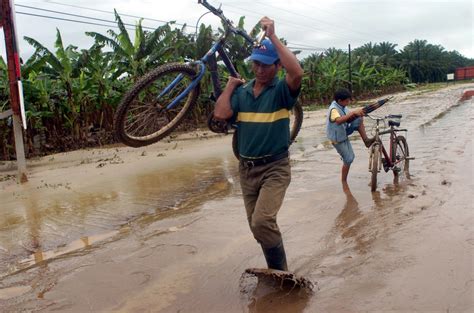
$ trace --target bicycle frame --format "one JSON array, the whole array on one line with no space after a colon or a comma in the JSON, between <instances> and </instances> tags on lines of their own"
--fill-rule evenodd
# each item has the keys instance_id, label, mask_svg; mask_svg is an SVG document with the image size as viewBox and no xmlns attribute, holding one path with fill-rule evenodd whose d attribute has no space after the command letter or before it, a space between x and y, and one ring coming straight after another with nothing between
<instances>
[{"instance_id":1,"label":"bicycle frame","mask_svg":"<svg viewBox=\"0 0 474 313\"><path fill-rule=\"evenodd\" d=\"M198 72L197 75L186 89L174 99L171 103L167 105L166 109L171 109L177 105L182 99L188 95L190 91L197 87L205 73L207 68L206 65L214 66L216 70L211 70L211 79L213 86L215 98L218 98L221 92L217 71L216 53L218 53L225 65L231 76L235 77L239 76L229 57L224 49L225 42L229 34L232 33L242 36L248 42L254 45L259 42L254 40L242 29L235 28L232 24L232 22L225 17L220 9L217 9L211 5L205 0L199 0L198 2L207 8L212 13L221 18L225 25L225 32L212 46L204 56L200 60L190 63L195 64L198 68ZM158 96L158 99L169 92L183 79L183 75L179 74Z\"/></svg>"},{"instance_id":2,"label":"bicycle frame","mask_svg":"<svg viewBox=\"0 0 474 313\"><path fill-rule=\"evenodd\" d=\"M376 142L379 146L383 156L386 161L386 166L392 170L397 163L397 160L394 160L395 155L392 155L393 145L396 143L397 133L401 131L407 132L407 129L403 129L395 128L392 124L389 129L380 132L380 121L386 120L386 117L382 118L374 118L370 117L376 120L376 131L375 136ZM384 145L380 137L380 136L387 134L391 134L390 135L389 141L390 155L386 150Z\"/></svg>"}]
</instances>

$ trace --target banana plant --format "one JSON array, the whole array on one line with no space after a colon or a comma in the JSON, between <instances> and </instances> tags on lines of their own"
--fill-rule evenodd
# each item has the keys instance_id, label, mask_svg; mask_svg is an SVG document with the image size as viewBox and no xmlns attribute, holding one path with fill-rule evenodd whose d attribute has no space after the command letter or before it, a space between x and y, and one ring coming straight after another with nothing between
<instances>
[{"instance_id":1,"label":"banana plant","mask_svg":"<svg viewBox=\"0 0 474 313\"><path fill-rule=\"evenodd\" d=\"M77 47L71 45L64 47L60 31L57 29L55 45L56 51L53 53L33 38L28 37L24 37L25 40L36 49L35 54L38 57L47 65L43 69L44 72L57 81L64 94L64 99L59 103L60 107L55 109L61 113L61 117L65 122L67 128L71 129L73 138L78 138L80 134L79 130L80 126L78 122L79 112L80 107L74 102L74 97L72 85L74 77L78 72L77 61L79 54L77 51Z\"/></svg>"},{"instance_id":2,"label":"banana plant","mask_svg":"<svg viewBox=\"0 0 474 313\"><path fill-rule=\"evenodd\" d=\"M146 73L149 69L157 63L164 63L173 57L173 44L172 40L173 34L169 23L156 28L153 32L144 31L142 25L142 19L139 20L135 28L135 39L133 43L129 34L119 14L114 10L116 22L119 29L118 33L110 29L107 32L109 36L104 35L96 32L86 32L86 35L94 38L96 44L102 45L106 45L112 48L117 64L118 76L124 75L129 76L134 80Z\"/></svg>"},{"instance_id":3,"label":"banana plant","mask_svg":"<svg viewBox=\"0 0 474 313\"><path fill-rule=\"evenodd\" d=\"M103 45L94 44L90 49L82 51L78 64L80 65L81 72L76 82L76 88L78 91L78 97L77 101L81 104L83 115L81 118L84 122L85 126L95 125L99 128L111 129L113 122L113 112L123 94L130 84L130 80L122 80L118 79L117 63L114 60L114 56L112 52L103 52Z\"/></svg>"},{"instance_id":4,"label":"banana plant","mask_svg":"<svg viewBox=\"0 0 474 313\"><path fill-rule=\"evenodd\" d=\"M2 57L0 55L0 112L4 111L10 108L9 91L9 82L7 69L7 65Z\"/></svg>"}]
</instances>

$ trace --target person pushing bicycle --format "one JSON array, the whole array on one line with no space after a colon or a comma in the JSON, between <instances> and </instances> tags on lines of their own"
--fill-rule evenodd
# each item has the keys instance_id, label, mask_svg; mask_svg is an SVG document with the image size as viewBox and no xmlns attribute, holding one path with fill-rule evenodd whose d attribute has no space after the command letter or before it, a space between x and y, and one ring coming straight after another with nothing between
<instances>
[{"instance_id":1,"label":"person pushing bicycle","mask_svg":"<svg viewBox=\"0 0 474 313\"><path fill-rule=\"evenodd\" d=\"M363 116L366 114L362 108L351 111L347 108L352 99L352 95L350 91L344 88L340 88L334 94L334 99L329 107L326 124L326 133L328 138L340 156L343 162L341 173L341 180L343 184L346 183L350 167L355 157L352 147L348 137L356 130L358 131L367 148L375 141L375 138L368 138L363 121Z\"/></svg>"},{"instance_id":2,"label":"person pushing bicycle","mask_svg":"<svg viewBox=\"0 0 474 313\"><path fill-rule=\"evenodd\" d=\"M238 126L238 149L240 157L239 169L241 186L248 222L254 237L261 246L269 269L288 271L287 262L281 233L277 224L277 214L281 206L288 186L291 180L291 173L288 150L290 143L290 111L295 104L300 91L303 74L303 70L294 54L281 42L275 33L275 25L273 20L267 17L263 17L260 22L267 38L262 41L260 46L254 48L250 57L255 78L248 82L240 78L230 77L223 92L217 100L214 112L214 117L219 120L235 120ZM287 71L284 79L278 79L277 74L282 67Z\"/></svg>"}]
</instances>

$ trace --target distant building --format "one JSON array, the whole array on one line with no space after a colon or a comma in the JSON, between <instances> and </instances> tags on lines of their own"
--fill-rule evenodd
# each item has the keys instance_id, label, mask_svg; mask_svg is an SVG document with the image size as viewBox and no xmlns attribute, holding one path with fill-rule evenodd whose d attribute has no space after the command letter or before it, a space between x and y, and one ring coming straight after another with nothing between
<instances>
[{"instance_id":1,"label":"distant building","mask_svg":"<svg viewBox=\"0 0 474 313\"><path fill-rule=\"evenodd\" d=\"M461 80L474 79L474 66L468 66L470 67L466 67L456 68L455 73L455 80Z\"/></svg>"}]
</instances>

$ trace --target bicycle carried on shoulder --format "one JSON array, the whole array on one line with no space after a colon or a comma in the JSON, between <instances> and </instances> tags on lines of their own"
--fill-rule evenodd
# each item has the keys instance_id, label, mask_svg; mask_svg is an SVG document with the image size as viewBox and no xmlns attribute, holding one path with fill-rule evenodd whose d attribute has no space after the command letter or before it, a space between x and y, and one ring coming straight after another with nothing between
<instances>
[{"instance_id":1,"label":"bicycle carried on shoulder","mask_svg":"<svg viewBox=\"0 0 474 313\"><path fill-rule=\"evenodd\" d=\"M200 92L200 82L206 71L210 70L215 100L221 93L221 88L217 71L217 53L231 76L240 77L225 50L227 37L232 34L242 36L248 44L254 47L259 45L264 36L264 32L259 33L257 40L253 39L245 30L234 27L232 21L226 18L220 8L215 8L205 0L197 1L222 20L224 28L223 34L215 40L211 48L200 60L184 63L170 63L159 66L138 80L130 90L126 93L118 107L114 117L114 130L117 137L122 143L132 147L139 147L155 143L171 133L184 119L194 106ZM226 122L215 120L212 115L208 119L208 126L211 131L221 133L226 133L234 127L233 150L237 158L239 157L236 144L237 130L236 125L231 125ZM293 143L301 127L303 116L302 106L298 102L292 110L293 115L291 123L290 138Z\"/></svg>"},{"instance_id":2,"label":"bicycle carried on shoulder","mask_svg":"<svg viewBox=\"0 0 474 313\"><path fill-rule=\"evenodd\" d=\"M403 174L409 179L409 161L414 159L409 156L409 150L406 138L405 136L399 134L399 132L407 132L407 129L403 129L399 128L402 115L396 115L394 114L383 117L375 117L368 115L367 116L375 121L375 141L369 148L369 171L371 174L371 191L376 191L377 185L377 178L378 172L383 168L385 172L391 170L393 171L395 180L398 181L400 175ZM389 151L386 150L382 140L381 136L389 133ZM385 123L387 120L389 128L384 130L379 129L381 122Z\"/></svg>"}]
</instances>

